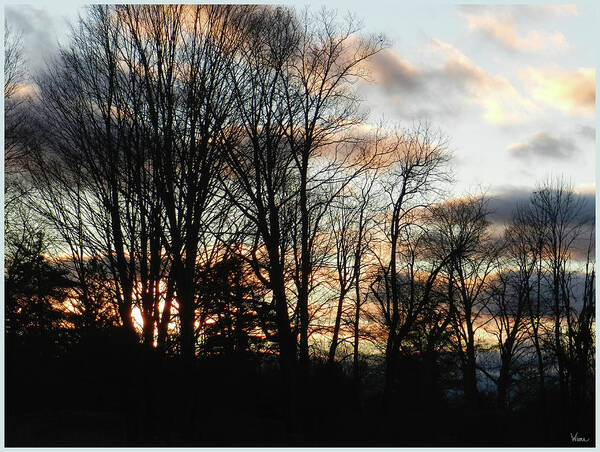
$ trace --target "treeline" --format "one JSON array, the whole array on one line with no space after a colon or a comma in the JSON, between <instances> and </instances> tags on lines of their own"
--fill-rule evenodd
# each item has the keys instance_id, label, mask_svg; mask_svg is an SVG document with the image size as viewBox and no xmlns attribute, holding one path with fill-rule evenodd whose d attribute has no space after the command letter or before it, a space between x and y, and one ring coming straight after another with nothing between
<instances>
[{"instance_id":1,"label":"treeline","mask_svg":"<svg viewBox=\"0 0 600 452\"><path fill-rule=\"evenodd\" d=\"M35 94L25 97L18 45L8 40L5 61L5 215L5 275L7 351L32 350L51 337L51 351L59 355L109 331L127 353L143 352L140 375L124 378L125 392L140 384L141 398L124 404L146 433L152 434L153 390L168 380L161 359L174 358L182 367L177 369L176 411L185 432L198 431L198 400L212 397L210 388L198 385L198 364L216 356L233 365L228 372L246 372L248 363L278 363L278 383L255 382L280 394L272 401L285 423L285 441L306 441L314 430L314 411L323 410L341 422L335 408L318 408L315 386L323 370L330 385L347 384L358 418L367 417L358 395L368 388L378 393L378 412L392 424L406 404L438 407L452 399L474 410L492 406L505 413L533 406L537 412L594 413L595 319L593 221L583 200L562 179L541 183L528 202L516 206L508 225L491 222L490 200L483 195L446 200L452 177L446 137L423 122L406 129L366 126L367 114L355 87L369 79L368 61L387 46L384 36L361 35L353 20L341 21L328 11L316 14L279 7L195 5L116 5L90 7L72 32L70 42L41 74L34 74ZM495 387L493 401L484 383ZM394 442L389 430L382 438Z\"/></svg>"}]
</instances>

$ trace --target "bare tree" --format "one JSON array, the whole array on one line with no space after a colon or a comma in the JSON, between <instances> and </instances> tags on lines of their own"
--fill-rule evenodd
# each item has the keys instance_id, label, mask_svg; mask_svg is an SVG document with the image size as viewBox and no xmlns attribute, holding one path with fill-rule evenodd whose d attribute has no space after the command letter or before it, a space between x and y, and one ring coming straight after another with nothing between
<instances>
[{"instance_id":1,"label":"bare tree","mask_svg":"<svg viewBox=\"0 0 600 452\"><path fill-rule=\"evenodd\" d=\"M361 310L363 303L361 292L361 277L365 270L364 258L373 234L374 220L377 210L373 208L377 195L374 188L379 168L375 167L357 178L341 193L329 208L328 223L334 243L335 261L334 267L337 277L337 305L335 309L335 320L328 358L329 363L334 362L344 311L344 301L354 288L354 304L349 323L352 327L353 347L353 366L355 377L358 377L358 356L360 329L359 327Z\"/></svg>"},{"instance_id":2,"label":"bare tree","mask_svg":"<svg viewBox=\"0 0 600 452\"><path fill-rule=\"evenodd\" d=\"M22 48L21 36L5 21L4 48L4 163L4 197L5 229L8 231L13 223L19 223L18 217L23 217L23 202L30 187L23 181L24 161L29 137L28 128L30 124L27 112L30 102L26 84L27 74Z\"/></svg>"},{"instance_id":3,"label":"bare tree","mask_svg":"<svg viewBox=\"0 0 600 452\"><path fill-rule=\"evenodd\" d=\"M593 384L595 364L595 355L594 351L595 337L594 325L595 321L595 260L592 256L595 236L591 227L585 265L583 287L581 295L581 304L578 309L574 306L570 314L573 318L568 331L571 337L569 341L570 374L571 396L575 410L585 406L591 400L589 389Z\"/></svg>"},{"instance_id":4,"label":"bare tree","mask_svg":"<svg viewBox=\"0 0 600 452\"><path fill-rule=\"evenodd\" d=\"M380 222L380 228L385 239L385 247L376 256L379 261L380 271L379 277L372 285L372 292L379 306L388 336L386 343L386 369L385 404L391 403L391 393L400 345L412 328L423 308L428 302L433 283L448 257L424 264L427 268L422 268L423 263L419 256L424 238L423 230L419 221L420 214L441 192L441 184L449 180L449 174L446 167L450 157L447 151L445 138L431 129L428 124L422 123L403 133L396 131L382 145L387 147L385 154L391 163L382 174L382 188L384 200L381 207L384 215ZM424 293L418 295L416 289L424 272Z\"/></svg>"},{"instance_id":5,"label":"bare tree","mask_svg":"<svg viewBox=\"0 0 600 452\"><path fill-rule=\"evenodd\" d=\"M108 8L95 7L90 10L89 22L82 22L74 34L72 48L62 50L57 60L39 80L40 99L37 111L41 143L32 150L30 174L43 200L47 218L54 223L73 253L73 257L82 264L89 249L83 249L83 241L91 237L85 244L94 248L97 236L100 240L98 253L106 259L116 282L115 293L123 326L132 336L136 334L131 315L134 303L136 253L127 237L131 229L125 214L131 211L131 200L128 196L132 187L128 186L128 174L119 172L131 158L134 151L126 147L125 131L129 129L122 106L125 100L119 90L116 51L118 33ZM82 223L86 216L92 223Z\"/></svg>"},{"instance_id":6,"label":"bare tree","mask_svg":"<svg viewBox=\"0 0 600 452\"><path fill-rule=\"evenodd\" d=\"M296 341L290 322L286 284L286 264L289 247L289 206L293 198L292 190L295 180L291 174L292 156L285 142L285 110L282 95L281 78L293 47L297 40L295 19L289 10L280 8L248 11L246 28L248 36L240 43L238 64L230 71L244 139L228 153L227 170L222 184L227 191L231 200L255 226L257 232L253 238L251 256L256 277L271 291L277 328L276 332L279 349L279 359L285 391L282 403L289 429L297 429L296 414Z\"/></svg>"},{"instance_id":7,"label":"bare tree","mask_svg":"<svg viewBox=\"0 0 600 452\"><path fill-rule=\"evenodd\" d=\"M238 49L240 60L232 74L239 112L245 137L241 145L230 154L229 166L234 184L228 189L232 200L256 226L258 251L264 246L265 266L255 265L257 276L272 290L279 331L280 358L285 377L294 386L297 351L299 353L302 379L307 377L309 351L308 346L310 316L309 296L314 287L315 262L317 239L322 230L321 224L330 204L359 171L367 167L368 161L347 135L351 126L357 123L357 99L349 88L349 82L360 75L359 64L382 47L378 40L351 40L355 28L352 23L339 27L333 17L325 14L321 17L299 16L288 9L264 8L248 16L246 41ZM292 288L288 286L288 274L294 283L296 295L290 298ZM297 330L293 332L290 322L297 324ZM296 333L299 337L297 348Z\"/></svg>"},{"instance_id":8,"label":"bare tree","mask_svg":"<svg viewBox=\"0 0 600 452\"><path fill-rule=\"evenodd\" d=\"M526 305L526 316L528 320L528 332L534 348L536 358L539 389L540 408L544 411L546 404L546 364L544 358L544 344L546 340L546 324L545 320L549 314L549 310L545 293L543 248L544 244L543 231L546 223L538 211L531 208L531 203L517 204L513 215L513 219L506 232L509 238L509 249L512 250L512 255L516 260L522 286L519 287L519 294L525 297ZM528 266L533 264L533 268L529 270Z\"/></svg>"},{"instance_id":9,"label":"bare tree","mask_svg":"<svg viewBox=\"0 0 600 452\"><path fill-rule=\"evenodd\" d=\"M589 331L589 318L591 280L593 282L593 268L590 272L589 258L586 267L582 302L576 304L576 299L582 297L575 294L575 284L574 277L576 273L573 267L576 249L581 247L580 240L585 227L591 220L584 215L585 201L576 195L571 187L562 179L544 182L531 196L530 217L535 219L541 241L540 275L549 289L553 327L550 345L556 360L562 408L568 407L571 389L570 384L572 363L580 359L575 357L574 339L590 335L584 332L580 335L576 333L579 316L582 320L581 325L585 331ZM590 359L582 359L587 363Z\"/></svg>"},{"instance_id":10,"label":"bare tree","mask_svg":"<svg viewBox=\"0 0 600 452\"><path fill-rule=\"evenodd\" d=\"M162 344L171 314L173 296L178 300L181 351L188 359L194 356L194 331L196 301L194 285L199 238L206 232L207 211L217 193L215 180L234 129L229 127L233 105L232 91L226 84L236 42L232 32L239 17L234 7L116 6L91 8L88 18L74 34L71 48L62 52L58 62L40 82L45 119L52 118L64 126L59 130L47 130L46 141L53 143L55 155L77 176L86 196L96 196L108 222L106 227L94 228L105 235L106 257L119 285L117 290L124 322L133 330L131 315L134 304L139 306L142 317L144 342L151 347L154 341L155 326L160 324L160 339ZM158 308L160 300L165 300L162 314ZM167 283L166 291L161 288L163 278Z\"/></svg>"},{"instance_id":11,"label":"bare tree","mask_svg":"<svg viewBox=\"0 0 600 452\"><path fill-rule=\"evenodd\" d=\"M489 320L484 318L487 297L485 291L488 280L496 268L499 249L494 241L489 229L487 201L485 197L469 197L442 203L433 209L439 242L439 248L444 256L451 256L445 264L445 270L448 287L448 300L451 322L455 335L455 346L460 360L463 377L465 396L470 403L476 403L478 394L476 371L476 335L478 330L484 327Z\"/></svg>"},{"instance_id":12,"label":"bare tree","mask_svg":"<svg viewBox=\"0 0 600 452\"><path fill-rule=\"evenodd\" d=\"M499 376L495 377L484 369L480 369L497 384L497 402L500 409L508 408L510 400L508 396L511 384L515 364L524 354L526 341L528 337L526 325L527 299L530 294L529 278L535 266L535 256L532 264L525 262L526 268L521 267L520 261L516 270L500 268L494 278L490 278L487 289L490 294L490 298L487 304L486 309L493 320L484 330L496 337L500 360Z\"/></svg>"},{"instance_id":13,"label":"bare tree","mask_svg":"<svg viewBox=\"0 0 600 452\"><path fill-rule=\"evenodd\" d=\"M9 24L5 22L4 41L4 133L5 140L4 151L5 173L10 174L19 171L25 145L26 131L25 110L28 95L24 91L24 84L26 80L26 70L22 47L21 36Z\"/></svg>"},{"instance_id":14,"label":"bare tree","mask_svg":"<svg viewBox=\"0 0 600 452\"><path fill-rule=\"evenodd\" d=\"M382 49L385 44L383 37L370 37L366 39L355 39L358 29L354 21L339 22L332 13L323 10L319 16L313 17L307 10L301 18L298 29L298 40L287 66L287 76L283 85L288 126L285 130L298 178L298 204L300 215L300 244L298 292L299 332L299 349L302 372L306 374L308 365L309 297L313 265L311 261L312 249L320 222L332 199L317 199L315 204L310 202L310 194L333 180L343 177L338 190L334 190L333 195L340 191L350 178L347 169L351 154L346 146L339 146L350 140L345 136L351 127L360 123L359 100L352 90L351 82L366 75L362 63Z\"/></svg>"},{"instance_id":15,"label":"bare tree","mask_svg":"<svg viewBox=\"0 0 600 452\"><path fill-rule=\"evenodd\" d=\"M358 218L356 224L356 239L354 245L353 268L355 293L354 300L354 316L352 324L353 336L353 375L356 382L358 382L360 377L359 370L359 344L361 330L360 323L362 311L368 300L368 287L362 287L363 283L367 280L370 265L366 258L372 242L376 234L377 198L377 194L374 189L374 184L377 178L378 172L374 171L365 174L363 182L360 186L360 190L358 210Z\"/></svg>"},{"instance_id":16,"label":"bare tree","mask_svg":"<svg viewBox=\"0 0 600 452\"><path fill-rule=\"evenodd\" d=\"M200 6L126 6L117 8L116 12L125 30L127 58L130 73L138 71L139 89L146 104L144 125L155 171L155 186L166 228L160 229L165 246L172 259L172 279L175 284L179 310L182 354L188 359L194 356L195 291L194 286L199 237L202 232L208 206L215 195L214 182L221 169L233 132L231 127L233 102L232 88L227 81L237 43L236 35L238 15L236 7Z\"/></svg>"}]
</instances>

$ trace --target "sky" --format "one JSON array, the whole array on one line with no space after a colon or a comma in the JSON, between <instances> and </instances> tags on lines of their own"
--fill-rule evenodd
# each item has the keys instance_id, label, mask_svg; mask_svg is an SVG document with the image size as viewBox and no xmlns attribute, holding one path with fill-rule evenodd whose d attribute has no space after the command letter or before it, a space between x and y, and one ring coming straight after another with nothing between
<instances>
[{"instance_id":1,"label":"sky","mask_svg":"<svg viewBox=\"0 0 600 452\"><path fill-rule=\"evenodd\" d=\"M392 44L370 61L371 82L357 84L357 90L370 110L373 124L382 119L389 124L408 126L415 121L425 120L448 137L455 174L454 195L485 192L498 197L509 204L516 199L524 199L537 184L548 177L562 175L582 194L592 197L595 190L595 112L595 82L599 40L595 27L600 21L600 11L594 2L571 4L460 5L447 3L333 0L324 5L344 16L348 11L362 23L361 33L384 33ZM5 17L8 24L21 32L28 64L32 71L39 69L56 50L59 42L67 43L69 27L84 10L76 4L40 2L35 5L5 5ZM284 0L286 4L318 10L325 4L315 2L295 2Z\"/></svg>"}]
</instances>

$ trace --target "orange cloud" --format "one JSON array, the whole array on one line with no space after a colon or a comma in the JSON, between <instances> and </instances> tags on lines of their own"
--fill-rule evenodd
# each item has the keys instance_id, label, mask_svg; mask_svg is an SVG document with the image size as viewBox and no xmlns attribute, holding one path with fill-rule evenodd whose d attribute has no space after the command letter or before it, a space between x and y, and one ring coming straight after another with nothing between
<instances>
[{"instance_id":1,"label":"orange cloud","mask_svg":"<svg viewBox=\"0 0 600 452\"><path fill-rule=\"evenodd\" d=\"M547 50L564 49L568 47L567 41L564 35L560 32L548 33L542 33L535 31L531 31L524 36L520 36L517 30L516 24L512 17L508 15L497 15L489 11L480 15L464 13L461 15L466 19L468 29L483 34L504 47L510 50L529 53Z\"/></svg>"},{"instance_id":2,"label":"orange cloud","mask_svg":"<svg viewBox=\"0 0 600 452\"><path fill-rule=\"evenodd\" d=\"M596 192L596 186L595 182L592 182L588 183L582 183L578 185L574 188L574 192L577 194L582 195L589 195L594 196Z\"/></svg>"},{"instance_id":3,"label":"orange cloud","mask_svg":"<svg viewBox=\"0 0 600 452\"><path fill-rule=\"evenodd\" d=\"M488 73L451 44L434 38L424 52L427 56L418 67L401 57L391 49L381 52L367 63L372 78L385 92L387 100L398 106L399 114L409 118L418 118L442 115L457 115L464 111L465 107L482 111L484 120L492 124L501 125L523 121L528 116L539 111L539 107L530 99L522 96L506 77Z\"/></svg>"},{"instance_id":4,"label":"orange cloud","mask_svg":"<svg viewBox=\"0 0 600 452\"><path fill-rule=\"evenodd\" d=\"M570 114L582 113L592 115L595 109L595 68L579 68L572 71L564 70L559 68L545 69L528 68L520 72L520 76L526 84L532 97L537 101L561 111Z\"/></svg>"},{"instance_id":5,"label":"orange cloud","mask_svg":"<svg viewBox=\"0 0 600 452\"><path fill-rule=\"evenodd\" d=\"M453 46L440 40L434 39L433 44L445 55L445 64L444 69L447 74L452 74L456 80L461 80L471 101L483 108L485 120L493 124L501 125L520 121L528 114L537 110L534 103L522 96L505 77L491 75L476 65L472 61Z\"/></svg>"},{"instance_id":6,"label":"orange cloud","mask_svg":"<svg viewBox=\"0 0 600 452\"><path fill-rule=\"evenodd\" d=\"M15 85L13 95L16 99L20 99L34 96L39 93L38 87L36 85L28 83L21 83Z\"/></svg>"},{"instance_id":7,"label":"orange cloud","mask_svg":"<svg viewBox=\"0 0 600 452\"><path fill-rule=\"evenodd\" d=\"M391 85L400 84L410 87L415 87L419 83L419 79L422 75L420 71L407 61L401 58L393 51L389 49L385 49L371 58L368 63L368 69L370 69L372 76L376 82L387 86Z\"/></svg>"}]
</instances>

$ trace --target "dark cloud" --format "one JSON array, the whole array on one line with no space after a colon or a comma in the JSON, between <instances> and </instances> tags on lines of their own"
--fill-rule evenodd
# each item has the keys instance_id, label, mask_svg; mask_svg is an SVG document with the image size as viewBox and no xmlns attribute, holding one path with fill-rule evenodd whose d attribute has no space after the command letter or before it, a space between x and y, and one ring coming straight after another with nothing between
<instances>
[{"instance_id":1,"label":"dark cloud","mask_svg":"<svg viewBox=\"0 0 600 452\"><path fill-rule=\"evenodd\" d=\"M448 79L435 72L418 70L407 61L399 57L392 51L386 51L369 61L369 69L376 84L366 88L388 105L393 106L394 115L403 119L446 117L451 114L456 114L463 106L457 84L448 83ZM446 85L445 96L441 97L437 94L440 90L442 85Z\"/></svg>"},{"instance_id":2,"label":"dark cloud","mask_svg":"<svg viewBox=\"0 0 600 452\"><path fill-rule=\"evenodd\" d=\"M569 301L572 309L579 312L583 305L586 278L585 271L582 264L581 259L577 259L581 262L579 268L571 271L569 275L569 282L572 292L572 296ZM540 279L540 293L543 295L541 307L541 313L546 316L551 316L553 309L552 303L553 285L552 274L546 269L544 269L545 276ZM509 284L507 288L509 297L501 301L506 304L503 309L514 314L518 307L518 294L514 291L518 290L518 284ZM492 299L492 302L486 306L492 314L499 312L499 306L496 299ZM500 270L505 276L520 277L513 270L505 269ZM534 294L537 292L537 283L531 288Z\"/></svg>"},{"instance_id":3,"label":"dark cloud","mask_svg":"<svg viewBox=\"0 0 600 452\"><path fill-rule=\"evenodd\" d=\"M519 205L526 205L530 202L530 198L532 194L532 190L511 187L503 190L490 197L489 206L491 211L490 220L494 223L501 224L506 224L511 221L515 210ZM589 193L575 193L575 201L582 204L582 209L581 216L584 218L595 219L595 193L591 192Z\"/></svg>"},{"instance_id":4,"label":"dark cloud","mask_svg":"<svg viewBox=\"0 0 600 452\"><path fill-rule=\"evenodd\" d=\"M502 228L512 221L513 215L517 206L525 206L529 204L532 192L531 190L516 188L510 188L500 193L490 197L489 203L489 207L491 211L489 219L496 228ZM578 217L578 221L587 220L588 222L581 230L579 237L574 241L571 247L571 255L574 260L582 262L586 260L589 244L590 234L595 228L595 193L592 192L588 193L575 193L574 205L581 205L581 210ZM592 251L592 256L595 256L595 247Z\"/></svg>"},{"instance_id":5,"label":"dark cloud","mask_svg":"<svg viewBox=\"0 0 600 452\"><path fill-rule=\"evenodd\" d=\"M493 223L504 224L508 223L511 221L514 211L518 205L526 205L529 201L531 194L530 190L515 188L511 188L491 197L489 205L491 212L490 219Z\"/></svg>"},{"instance_id":6,"label":"dark cloud","mask_svg":"<svg viewBox=\"0 0 600 452\"><path fill-rule=\"evenodd\" d=\"M563 160L572 158L579 150L575 143L571 138L563 137L556 138L545 132L539 132L528 140L524 142L513 144L508 149L512 156L521 159L527 159L533 157L539 157Z\"/></svg>"},{"instance_id":7,"label":"dark cloud","mask_svg":"<svg viewBox=\"0 0 600 452\"><path fill-rule=\"evenodd\" d=\"M402 59L391 50L387 49L374 56L370 62L370 68L374 77L385 89L396 89L402 91L414 91L423 89L421 75L420 71L406 61Z\"/></svg>"},{"instance_id":8,"label":"dark cloud","mask_svg":"<svg viewBox=\"0 0 600 452\"><path fill-rule=\"evenodd\" d=\"M45 62L57 53L58 47L56 29L60 26L66 27L66 24L58 24L52 16L42 9L27 5L7 5L5 8L5 18L7 23L15 32L20 33L22 41L24 57L26 66L30 73L34 73L46 66Z\"/></svg>"},{"instance_id":9,"label":"dark cloud","mask_svg":"<svg viewBox=\"0 0 600 452\"><path fill-rule=\"evenodd\" d=\"M505 227L511 224L517 208L524 208L530 205L533 190L520 187L506 186L491 194L484 195L487 201L486 207L488 212L487 219L491 223L490 228L493 239L501 242L504 235ZM579 235L573 243L570 249L571 257L578 262L586 261L591 233L595 230L595 192L573 192L573 211L577 212L570 221L572 225L582 225ZM457 201L452 199L444 202L452 202ZM592 257L596 251L592 250Z\"/></svg>"}]
</instances>

